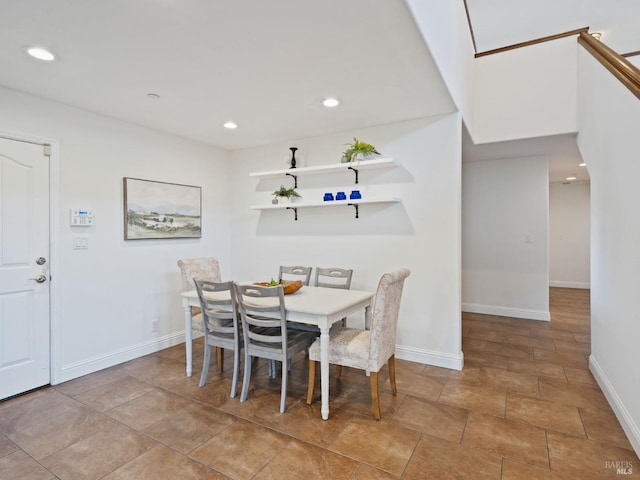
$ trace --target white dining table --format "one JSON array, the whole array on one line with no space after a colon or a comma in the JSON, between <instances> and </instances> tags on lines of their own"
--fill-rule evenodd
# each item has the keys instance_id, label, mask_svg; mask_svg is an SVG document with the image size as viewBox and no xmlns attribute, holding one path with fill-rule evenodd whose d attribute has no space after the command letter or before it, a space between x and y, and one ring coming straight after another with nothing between
<instances>
[{"instance_id":1,"label":"white dining table","mask_svg":"<svg viewBox=\"0 0 640 480\"><path fill-rule=\"evenodd\" d=\"M298 291L285 297L285 311L287 320L317 326L320 330L321 366L321 411L323 421L329 418L329 365L328 356L329 332L332 324L349 315L355 314L365 309L365 328L369 328L374 292L320 287L304 286ZM200 306L197 293L194 289L193 291L181 293L184 310L185 329L186 363L186 376L192 376L192 306Z\"/></svg>"}]
</instances>

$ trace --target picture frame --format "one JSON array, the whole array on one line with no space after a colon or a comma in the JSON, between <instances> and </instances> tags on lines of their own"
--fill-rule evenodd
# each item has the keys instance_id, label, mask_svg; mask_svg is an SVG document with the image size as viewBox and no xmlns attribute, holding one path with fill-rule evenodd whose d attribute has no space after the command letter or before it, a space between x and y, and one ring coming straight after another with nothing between
<instances>
[{"instance_id":1,"label":"picture frame","mask_svg":"<svg viewBox=\"0 0 640 480\"><path fill-rule=\"evenodd\" d=\"M123 177L124 218L124 240L202 238L201 214L201 187L128 177Z\"/></svg>"}]
</instances>

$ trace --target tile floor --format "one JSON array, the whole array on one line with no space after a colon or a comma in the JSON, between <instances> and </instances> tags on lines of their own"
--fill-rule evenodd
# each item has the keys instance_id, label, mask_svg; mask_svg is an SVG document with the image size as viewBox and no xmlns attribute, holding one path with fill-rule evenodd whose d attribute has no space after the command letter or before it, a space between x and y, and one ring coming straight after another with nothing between
<instances>
[{"instance_id":1,"label":"tile floor","mask_svg":"<svg viewBox=\"0 0 640 480\"><path fill-rule=\"evenodd\" d=\"M372 419L367 379L358 371L345 369L341 380L331 379L331 419L321 422L318 399L312 406L305 405L306 362L302 356L294 363L286 414L279 414L279 381L268 379L265 363L259 363L246 404L229 398L231 361L228 357L222 377L211 367L207 386L198 389L199 365L191 379L184 375L183 346L175 347L84 377L0 403L0 478L4 480L47 479L81 480L100 479L346 479L569 479L640 478L640 463L587 367L589 348L589 291L551 288L552 319L550 323L474 314L463 314L464 370L456 371L397 360L398 396L391 395L387 381L381 385L382 421ZM632 475L618 476L612 468L618 462L634 470ZM202 358L202 346L195 347L195 358Z\"/></svg>"}]
</instances>

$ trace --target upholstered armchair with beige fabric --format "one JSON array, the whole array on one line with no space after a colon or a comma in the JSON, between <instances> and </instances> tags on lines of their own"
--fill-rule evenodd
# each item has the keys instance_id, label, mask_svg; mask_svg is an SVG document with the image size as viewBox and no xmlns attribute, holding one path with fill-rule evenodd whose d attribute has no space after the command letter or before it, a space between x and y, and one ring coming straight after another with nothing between
<instances>
[{"instance_id":1,"label":"upholstered armchair with beige fabric","mask_svg":"<svg viewBox=\"0 0 640 480\"><path fill-rule=\"evenodd\" d=\"M195 290L194 279L203 280L214 282L221 282L221 277L219 263L216 257L203 257L201 258L194 258L178 260L177 264L181 271L182 287L183 292ZM203 322L200 308L196 307L192 307L193 318L192 319L192 328L194 331L203 332Z\"/></svg>"},{"instance_id":2,"label":"upholstered armchair with beige fabric","mask_svg":"<svg viewBox=\"0 0 640 480\"><path fill-rule=\"evenodd\" d=\"M404 281L411 274L408 269L402 268L383 275L379 282L372 310L370 330L341 327L332 329L330 333L329 346L329 363L338 365L336 370L338 377L341 372L341 367L345 366L370 371L370 385L373 407L373 413L376 419L381 419L379 398L378 373L383 366L388 363L391 387L393 395L397 393L395 378L395 348L398 318ZM315 387L316 362L320 361L320 342L318 338L309 349L309 379L307 399L308 404L312 403Z\"/></svg>"}]
</instances>

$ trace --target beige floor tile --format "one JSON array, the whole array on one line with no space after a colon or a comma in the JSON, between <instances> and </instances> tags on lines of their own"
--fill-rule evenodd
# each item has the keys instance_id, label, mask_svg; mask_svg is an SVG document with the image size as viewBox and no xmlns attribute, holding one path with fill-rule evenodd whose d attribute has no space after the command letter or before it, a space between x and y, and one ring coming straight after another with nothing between
<instances>
[{"instance_id":1,"label":"beige floor tile","mask_svg":"<svg viewBox=\"0 0 640 480\"><path fill-rule=\"evenodd\" d=\"M582 353L568 352L554 352L546 350L534 349L533 358L538 361L542 361L550 363L554 363L565 366L569 366L579 368L588 368L588 363L587 358Z\"/></svg>"},{"instance_id":2,"label":"beige floor tile","mask_svg":"<svg viewBox=\"0 0 640 480\"><path fill-rule=\"evenodd\" d=\"M352 480L396 480L400 477L389 473L375 468L365 464L360 464L355 474L352 478Z\"/></svg>"},{"instance_id":3,"label":"beige floor tile","mask_svg":"<svg viewBox=\"0 0 640 480\"><path fill-rule=\"evenodd\" d=\"M582 368L577 368L565 366L564 369L567 379L569 383L583 384L593 386L597 386L597 383L590 371L586 369Z\"/></svg>"},{"instance_id":4,"label":"beige floor tile","mask_svg":"<svg viewBox=\"0 0 640 480\"><path fill-rule=\"evenodd\" d=\"M601 391L596 387L572 384L564 384L546 379L541 379L539 383L541 399L588 409L594 407L609 410L609 405Z\"/></svg>"},{"instance_id":5,"label":"beige floor tile","mask_svg":"<svg viewBox=\"0 0 640 480\"><path fill-rule=\"evenodd\" d=\"M541 377L548 377L558 381L565 382L567 381L565 374L565 371L562 366L554 363L549 363L535 360L531 361L515 359L510 359L509 361L508 370L519 373L524 373Z\"/></svg>"},{"instance_id":6,"label":"beige floor tile","mask_svg":"<svg viewBox=\"0 0 640 480\"><path fill-rule=\"evenodd\" d=\"M95 409L103 412L116 407L156 389L153 385L139 380L133 377L127 375L119 378L113 381L76 395L75 398L79 401Z\"/></svg>"},{"instance_id":7,"label":"beige floor tile","mask_svg":"<svg viewBox=\"0 0 640 480\"><path fill-rule=\"evenodd\" d=\"M487 353L485 348L485 352L469 351L464 351L465 366L479 367L480 366L487 366L506 369L508 366L509 358L508 356L498 355L490 353Z\"/></svg>"},{"instance_id":8,"label":"beige floor tile","mask_svg":"<svg viewBox=\"0 0 640 480\"><path fill-rule=\"evenodd\" d=\"M428 365L424 370L423 375L447 380L456 380L463 383L474 384L479 384L478 377L481 367L477 365L470 365L466 360L463 370L456 370Z\"/></svg>"},{"instance_id":9,"label":"beige floor tile","mask_svg":"<svg viewBox=\"0 0 640 480\"><path fill-rule=\"evenodd\" d=\"M481 340L469 337L463 335L462 344L462 351L474 351L483 352L485 349L487 344L486 340Z\"/></svg>"},{"instance_id":10,"label":"beige floor tile","mask_svg":"<svg viewBox=\"0 0 640 480\"><path fill-rule=\"evenodd\" d=\"M608 445L555 432L548 432L547 436L549 448L551 471L566 478L573 478L584 480L611 478L640 478L640 472L638 468L640 461L633 451L614 446ZM630 466L633 470L633 475L616 475L616 467L621 466Z\"/></svg>"},{"instance_id":11,"label":"beige floor tile","mask_svg":"<svg viewBox=\"0 0 640 480\"><path fill-rule=\"evenodd\" d=\"M202 444L227 426L234 422L235 418L209 406L193 403L180 408L176 409L169 415L143 430L144 433L164 444L181 453L186 454Z\"/></svg>"},{"instance_id":12,"label":"beige floor tile","mask_svg":"<svg viewBox=\"0 0 640 480\"><path fill-rule=\"evenodd\" d=\"M526 423L540 427L558 431L581 437L585 437L585 432L581 418L577 407L564 405L519 395L515 394L509 394L507 398L507 403L506 418Z\"/></svg>"},{"instance_id":13,"label":"beige floor tile","mask_svg":"<svg viewBox=\"0 0 640 480\"><path fill-rule=\"evenodd\" d=\"M566 477L561 477L556 475L549 470L549 468L536 467L520 463L505 459L502 472L502 480L565 480Z\"/></svg>"},{"instance_id":14,"label":"beige floor tile","mask_svg":"<svg viewBox=\"0 0 640 480\"><path fill-rule=\"evenodd\" d=\"M590 343L579 343L575 341L559 340L555 339L557 340L553 340L557 351L562 352L573 352L585 354L589 354L591 350Z\"/></svg>"},{"instance_id":15,"label":"beige floor tile","mask_svg":"<svg viewBox=\"0 0 640 480\"><path fill-rule=\"evenodd\" d=\"M632 449L632 447L615 415L612 412L601 409L580 409L580 413L588 438L595 441L614 445L628 449ZM640 464L637 468L640 469Z\"/></svg>"},{"instance_id":16,"label":"beige floor tile","mask_svg":"<svg viewBox=\"0 0 640 480\"><path fill-rule=\"evenodd\" d=\"M483 367L480 372L478 377L480 385L499 390L505 390L509 392L516 392L527 395L539 397L538 382L538 377L530 374L514 372L502 369L487 367Z\"/></svg>"},{"instance_id":17,"label":"beige floor tile","mask_svg":"<svg viewBox=\"0 0 640 480\"><path fill-rule=\"evenodd\" d=\"M285 415L278 416L269 426L278 431L319 446L326 447L337 438L351 420L354 414L345 411L331 404L330 417L328 421L321 421L321 403L317 401L308 406L305 402L298 402L287 410Z\"/></svg>"},{"instance_id":18,"label":"beige floor tile","mask_svg":"<svg viewBox=\"0 0 640 480\"><path fill-rule=\"evenodd\" d=\"M513 335L509 335L508 340L509 345L515 345L528 347L532 347L540 349L555 351L556 348L553 340L545 338L531 336Z\"/></svg>"},{"instance_id":19,"label":"beige floor tile","mask_svg":"<svg viewBox=\"0 0 640 480\"><path fill-rule=\"evenodd\" d=\"M127 376L128 375L125 369L121 366L112 367L80 377L76 379L59 384L54 387L56 391L63 393L72 397Z\"/></svg>"},{"instance_id":20,"label":"beige floor tile","mask_svg":"<svg viewBox=\"0 0 640 480\"><path fill-rule=\"evenodd\" d=\"M251 478L264 467L291 442L291 438L268 429L245 421L239 420L228 426L211 439L192 452L189 456L217 471L237 480L246 480Z\"/></svg>"},{"instance_id":21,"label":"beige floor tile","mask_svg":"<svg viewBox=\"0 0 640 480\"><path fill-rule=\"evenodd\" d=\"M18 450L19 450L18 446L3 434L0 434L0 457L8 455Z\"/></svg>"},{"instance_id":22,"label":"beige floor tile","mask_svg":"<svg viewBox=\"0 0 640 480\"><path fill-rule=\"evenodd\" d=\"M510 335L519 335L530 336L530 327L526 326L524 322L518 322L517 326L512 323L513 319L506 317L501 317L506 319L507 323L493 323L489 329L490 330L506 333Z\"/></svg>"},{"instance_id":23,"label":"beige floor tile","mask_svg":"<svg viewBox=\"0 0 640 480\"><path fill-rule=\"evenodd\" d=\"M108 417L85 406L81 406L52 417L42 422L17 431L11 434L11 439L24 450L36 459L41 459L73 444L107 427L116 423Z\"/></svg>"},{"instance_id":24,"label":"beige floor tile","mask_svg":"<svg viewBox=\"0 0 640 480\"><path fill-rule=\"evenodd\" d=\"M48 480L57 478L54 475L41 465L23 452L19 450L4 456L0 457L0 478L10 480Z\"/></svg>"},{"instance_id":25,"label":"beige floor tile","mask_svg":"<svg viewBox=\"0 0 640 480\"><path fill-rule=\"evenodd\" d=\"M510 334L506 332L497 331L481 327L472 327L465 333L464 338L484 342L484 346L486 349L486 342L489 341L500 343L507 344Z\"/></svg>"},{"instance_id":26,"label":"beige floor tile","mask_svg":"<svg viewBox=\"0 0 640 480\"><path fill-rule=\"evenodd\" d=\"M201 464L181 455L166 447L159 445L151 449L104 477L104 480L172 480L176 479L185 480L200 480L203 476L209 472L208 468Z\"/></svg>"},{"instance_id":27,"label":"beige floor tile","mask_svg":"<svg viewBox=\"0 0 640 480\"><path fill-rule=\"evenodd\" d=\"M418 432L366 418L354 418L334 442L330 444L329 449L339 454L355 459L396 475L401 475L420 437Z\"/></svg>"},{"instance_id":28,"label":"beige floor tile","mask_svg":"<svg viewBox=\"0 0 640 480\"><path fill-rule=\"evenodd\" d=\"M517 346L491 342L488 342L484 352L488 353L498 355L510 358L514 358L528 360L533 360L533 347Z\"/></svg>"},{"instance_id":29,"label":"beige floor tile","mask_svg":"<svg viewBox=\"0 0 640 480\"><path fill-rule=\"evenodd\" d=\"M402 478L408 480L439 479L463 479L486 480L499 480L501 476L501 458L466 446L440 440L427 435L423 435L414 452Z\"/></svg>"},{"instance_id":30,"label":"beige floor tile","mask_svg":"<svg viewBox=\"0 0 640 480\"><path fill-rule=\"evenodd\" d=\"M574 340L573 334L569 331L560 330L556 330L549 328L531 328L531 336L536 337L552 339L567 340Z\"/></svg>"},{"instance_id":31,"label":"beige floor tile","mask_svg":"<svg viewBox=\"0 0 640 480\"><path fill-rule=\"evenodd\" d=\"M591 336L590 334L578 333L573 333L573 336L576 342L581 343L591 344Z\"/></svg>"},{"instance_id":32,"label":"beige floor tile","mask_svg":"<svg viewBox=\"0 0 640 480\"><path fill-rule=\"evenodd\" d=\"M81 406L82 404L50 388L37 393L33 396L30 395L17 398L6 403L0 410L0 433L10 436L13 433L19 432L47 421L52 417L72 410Z\"/></svg>"},{"instance_id":33,"label":"beige floor tile","mask_svg":"<svg viewBox=\"0 0 640 480\"><path fill-rule=\"evenodd\" d=\"M176 410L188 406L189 400L170 392L156 389L145 394L137 397L130 401L106 412L105 413L111 417L137 430L142 430L165 418L169 417Z\"/></svg>"},{"instance_id":34,"label":"beige floor tile","mask_svg":"<svg viewBox=\"0 0 640 480\"><path fill-rule=\"evenodd\" d=\"M137 457L157 444L152 440L124 426L115 424L108 424L98 432L79 441L41 460L42 464L59 477L65 480L88 480L101 478Z\"/></svg>"},{"instance_id":35,"label":"beige floor tile","mask_svg":"<svg viewBox=\"0 0 640 480\"><path fill-rule=\"evenodd\" d=\"M393 419L394 423L404 427L418 431L453 442L459 443L465 428L468 415L468 410L439 403L427 401L408 396L402 403L394 415Z\"/></svg>"},{"instance_id":36,"label":"beige floor tile","mask_svg":"<svg viewBox=\"0 0 640 480\"><path fill-rule=\"evenodd\" d=\"M452 405L469 410L483 412L491 415L504 416L506 405L506 391L499 391L488 387L469 385L453 381L449 381L445 386L438 400L441 403Z\"/></svg>"},{"instance_id":37,"label":"beige floor tile","mask_svg":"<svg viewBox=\"0 0 640 480\"><path fill-rule=\"evenodd\" d=\"M264 424L270 424L282 415L279 410L280 406L280 391L278 391L252 385L249 391L246 402L240 402L240 395L234 399L231 399L219 407L223 411L237 416ZM299 397L293 398L291 395L287 394L286 406L287 410L307 398Z\"/></svg>"},{"instance_id":38,"label":"beige floor tile","mask_svg":"<svg viewBox=\"0 0 640 480\"><path fill-rule=\"evenodd\" d=\"M349 480L357 468L358 463L348 458L299 441L294 440L290 443L252 479L257 480L269 480L273 479L284 480L296 480L300 479L311 480L323 480L327 479L338 480Z\"/></svg>"},{"instance_id":39,"label":"beige floor tile","mask_svg":"<svg viewBox=\"0 0 640 480\"><path fill-rule=\"evenodd\" d=\"M429 400L437 400L447 380L430 377L426 377L420 374L409 373L401 371L396 372L396 384L398 392L407 394L416 395ZM385 389L390 389L389 381L379 386L380 390Z\"/></svg>"},{"instance_id":40,"label":"beige floor tile","mask_svg":"<svg viewBox=\"0 0 640 480\"><path fill-rule=\"evenodd\" d=\"M469 417L462 441L463 445L474 447L501 456L532 465L543 467L548 465L547 447L544 429L522 423L488 415L472 412Z\"/></svg>"}]
</instances>

